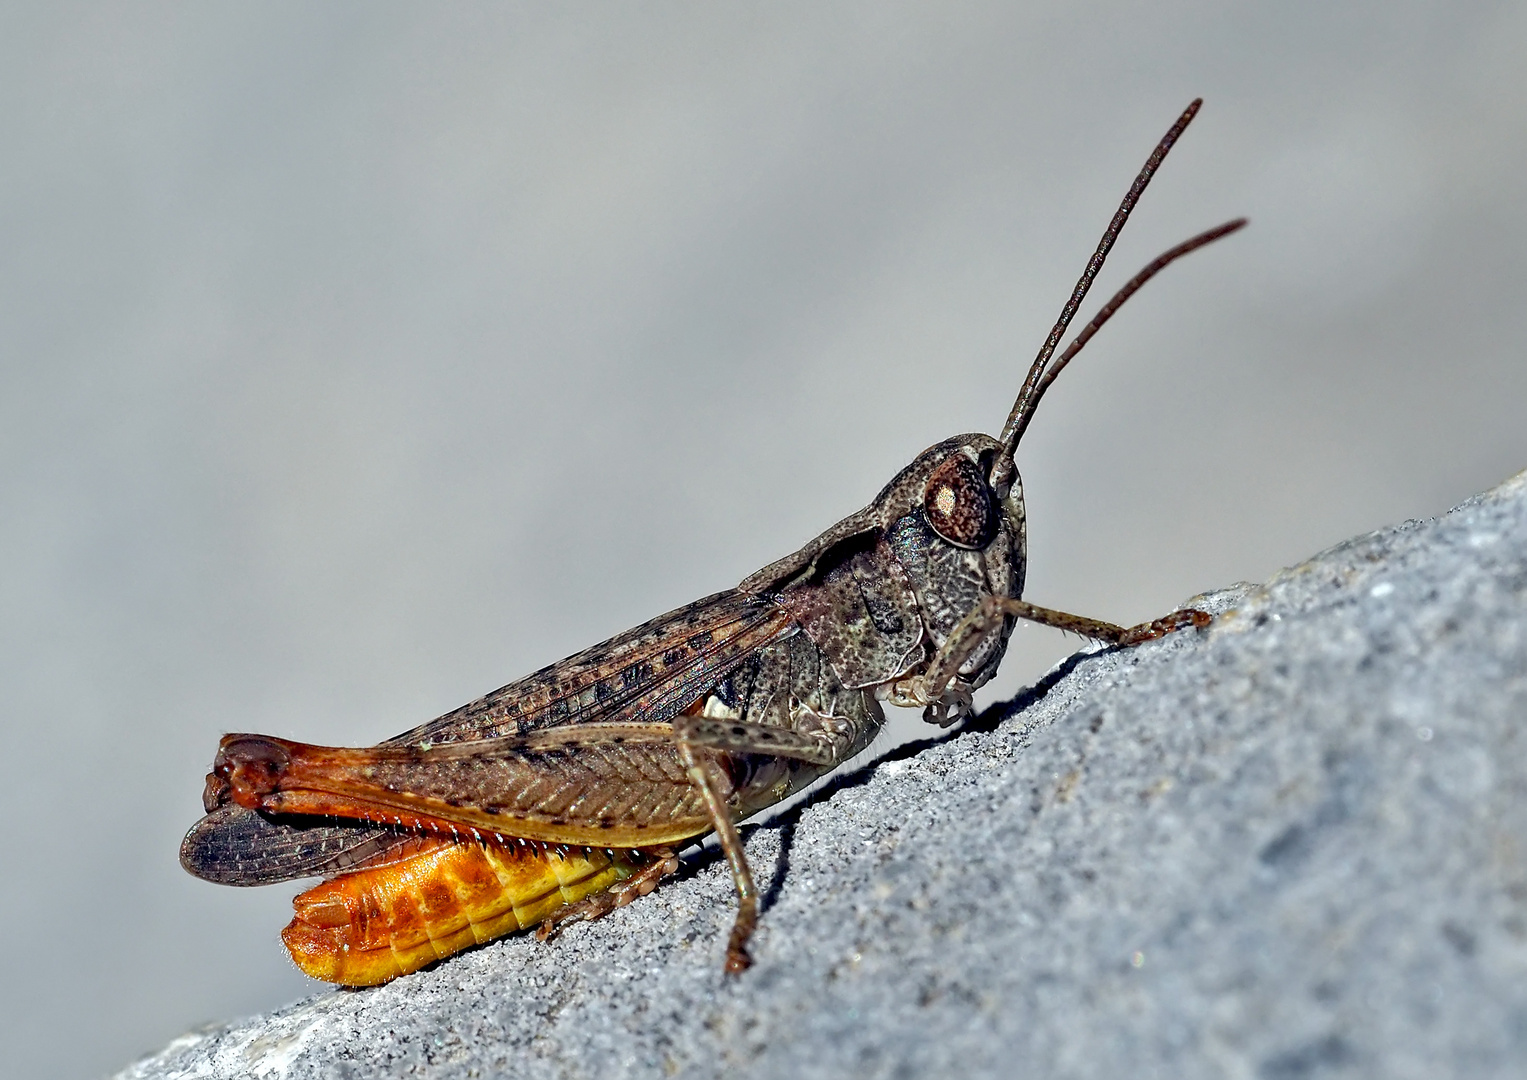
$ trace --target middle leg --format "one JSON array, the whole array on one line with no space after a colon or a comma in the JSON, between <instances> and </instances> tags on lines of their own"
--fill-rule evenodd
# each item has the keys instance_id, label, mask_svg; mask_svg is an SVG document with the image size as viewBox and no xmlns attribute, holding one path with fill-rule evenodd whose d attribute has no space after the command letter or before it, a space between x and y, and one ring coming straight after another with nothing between
<instances>
[{"instance_id":1,"label":"middle leg","mask_svg":"<svg viewBox=\"0 0 1527 1080\"><path fill-rule=\"evenodd\" d=\"M701 793L723 852L729 863L738 897L738 912L728 941L725 970L732 975L746 970L752 963L745 946L757 925L758 897L740 837L730 811L719 791L725 786L717 772L714 758L710 752L700 751L683 735L678 734L678 751L692 781Z\"/></svg>"}]
</instances>

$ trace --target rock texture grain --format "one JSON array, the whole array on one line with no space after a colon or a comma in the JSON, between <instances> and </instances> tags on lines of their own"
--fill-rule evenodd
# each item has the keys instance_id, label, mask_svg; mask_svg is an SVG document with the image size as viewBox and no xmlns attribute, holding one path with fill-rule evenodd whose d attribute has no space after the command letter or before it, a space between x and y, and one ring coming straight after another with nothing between
<instances>
[{"instance_id":1,"label":"rock texture grain","mask_svg":"<svg viewBox=\"0 0 1527 1080\"><path fill-rule=\"evenodd\" d=\"M1343 543L1261 586L1225 590L1204 600L1223 612L1211 628L1129 650L1076 654L1029 691L946 739L907 745L749 835L748 851L767 898L752 970L739 979L721 974L722 950L734 907L726 868L707 854L655 894L545 946L518 936L372 991L331 991L265 1016L184 1037L121 1077L903 1077L956 1075L975 1077L1522 1077L1527 1063L1527 473L1433 521L1408 523Z\"/></svg>"}]
</instances>

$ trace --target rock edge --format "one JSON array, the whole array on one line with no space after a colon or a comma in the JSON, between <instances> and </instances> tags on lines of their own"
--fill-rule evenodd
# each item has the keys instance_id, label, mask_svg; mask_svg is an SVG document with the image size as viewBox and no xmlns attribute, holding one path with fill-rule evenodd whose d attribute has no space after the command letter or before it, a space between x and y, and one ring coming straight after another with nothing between
<instances>
[{"instance_id":1,"label":"rock edge","mask_svg":"<svg viewBox=\"0 0 1527 1080\"><path fill-rule=\"evenodd\" d=\"M651 896L543 947L524 936L503 940L373 991L331 991L260 1017L184 1036L119 1077L618 1076L918 1076L958 1070L966 1076L1516 1076L1527 1056L1527 472L1431 521L1406 523L1347 541L1271 579L1199 598L1222 613L1210 629L1127 650L1079 652L1013 701L992 707L949 739L915 742L836 782L812 801L749 833L748 852L767 896L752 972L731 980L719 968L733 906L725 868L709 855Z\"/></svg>"}]
</instances>

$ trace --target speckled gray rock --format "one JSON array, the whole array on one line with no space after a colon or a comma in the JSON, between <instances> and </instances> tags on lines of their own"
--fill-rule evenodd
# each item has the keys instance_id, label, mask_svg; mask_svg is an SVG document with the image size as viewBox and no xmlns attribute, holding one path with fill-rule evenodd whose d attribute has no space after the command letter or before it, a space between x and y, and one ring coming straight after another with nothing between
<instances>
[{"instance_id":1,"label":"speckled gray rock","mask_svg":"<svg viewBox=\"0 0 1527 1080\"><path fill-rule=\"evenodd\" d=\"M1521 1077L1527 1066L1527 473L1433 521L1408 523L1342 544L1260 586L1210 596L1224 613L1211 628L1136 649L1075 655L1029 692L941 743L911 744L749 836L748 852L768 894L752 972L734 980L721 974L722 945L734 910L725 869L710 855L650 897L548 945L512 938L372 991L325 993L265 1017L182 1038L123 1077L728 1076L1373 1077Z\"/></svg>"}]
</instances>

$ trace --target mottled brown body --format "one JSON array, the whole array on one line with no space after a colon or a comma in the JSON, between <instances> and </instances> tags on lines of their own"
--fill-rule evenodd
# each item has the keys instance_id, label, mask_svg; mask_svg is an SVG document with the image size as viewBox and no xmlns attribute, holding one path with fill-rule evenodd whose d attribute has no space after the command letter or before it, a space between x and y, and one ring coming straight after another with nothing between
<instances>
[{"instance_id":1,"label":"mottled brown body","mask_svg":"<svg viewBox=\"0 0 1527 1080\"><path fill-rule=\"evenodd\" d=\"M865 508L741 583L568 658L374 748L324 748L261 735L225 736L203 793L207 815L186 835L182 865L207 880L244 886L319 874L339 876L301 896L286 941L303 969L338 982L387 979L464 946L540 920L544 930L563 917L595 917L651 886L674 867L670 847L715 831L733 872L740 907L727 950L727 969L744 969L758 901L734 823L797 792L868 746L884 722L882 703L921 708L927 721L947 725L969 713L973 692L994 677L1016 620L1024 618L1126 646L1209 620L1200 612L1181 612L1129 629L1022 601L1026 566L1025 509L1013 453L1034 409L1057 372L1125 298L1171 260L1241 226L1233 222L1178 245L1126 285L1054 363L1052 353L1140 192L1198 107L1196 101L1162 141L1132 187L1024 384L1000 437L971 434L946 439L920 454ZM583 852L558 859L546 845Z\"/></svg>"}]
</instances>

